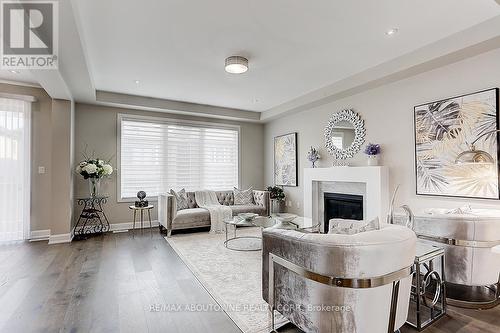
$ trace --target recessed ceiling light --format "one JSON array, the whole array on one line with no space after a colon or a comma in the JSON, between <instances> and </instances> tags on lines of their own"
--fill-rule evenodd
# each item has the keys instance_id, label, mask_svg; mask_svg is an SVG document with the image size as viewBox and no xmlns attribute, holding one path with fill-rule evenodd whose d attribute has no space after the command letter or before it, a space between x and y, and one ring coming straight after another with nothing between
<instances>
[{"instance_id":1,"label":"recessed ceiling light","mask_svg":"<svg viewBox=\"0 0 500 333\"><path fill-rule=\"evenodd\" d=\"M141 82L138 80L134 80L135 85L136 84L139 84Z\"/></svg>"},{"instance_id":2,"label":"recessed ceiling light","mask_svg":"<svg viewBox=\"0 0 500 333\"><path fill-rule=\"evenodd\" d=\"M392 28L388 30L384 33L388 36L392 36L398 33L399 29L397 28Z\"/></svg>"},{"instance_id":3,"label":"recessed ceiling light","mask_svg":"<svg viewBox=\"0 0 500 333\"><path fill-rule=\"evenodd\" d=\"M14 74L19 74L20 72L16 70L10 70L8 71Z\"/></svg>"},{"instance_id":4,"label":"recessed ceiling light","mask_svg":"<svg viewBox=\"0 0 500 333\"><path fill-rule=\"evenodd\" d=\"M245 58L241 56L231 56L225 59L225 71L232 74L240 74L245 73L248 69L248 59Z\"/></svg>"}]
</instances>

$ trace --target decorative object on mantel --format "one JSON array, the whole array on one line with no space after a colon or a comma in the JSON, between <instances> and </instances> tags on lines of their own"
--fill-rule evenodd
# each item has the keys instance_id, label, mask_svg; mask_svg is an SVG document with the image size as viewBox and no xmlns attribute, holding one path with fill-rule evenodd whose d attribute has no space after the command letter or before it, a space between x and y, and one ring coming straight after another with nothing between
<instances>
[{"instance_id":1,"label":"decorative object on mantel","mask_svg":"<svg viewBox=\"0 0 500 333\"><path fill-rule=\"evenodd\" d=\"M341 160L335 159L332 163L332 167L349 167L350 165L349 161L345 160Z\"/></svg>"},{"instance_id":2,"label":"decorative object on mantel","mask_svg":"<svg viewBox=\"0 0 500 333\"><path fill-rule=\"evenodd\" d=\"M367 156L367 165L370 166L378 166L379 164L379 156L381 152L381 148L379 144L375 144L369 143L365 148L364 152Z\"/></svg>"},{"instance_id":3,"label":"decorative object on mantel","mask_svg":"<svg viewBox=\"0 0 500 333\"><path fill-rule=\"evenodd\" d=\"M139 201L135 201L135 207L146 207L149 205L148 200L144 200L146 197L146 192L142 191L139 191L137 194L137 198L139 198Z\"/></svg>"},{"instance_id":4,"label":"decorative object on mantel","mask_svg":"<svg viewBox=\"0 0 500 333\"><path fill-rule=\"evenodd\" d=\"M318 150L314 147L311 146L311 147L307 155L307 159L312 163L312 167L315 168L315 164L321 157Z\"/></svg>"},{"instance_id":5,"label":"decorative object on mantel","mask_svg":"<svg viewBox=\"0 0 500 333\"><path fill-rule=\"evenodd\" d=\"M499 113L498 100L499 90L496 88L416 106L414 110L415 131L416 193L420 195L428 195L462 197L493 199L500 199L498 162L500 151L498 147L498 135L496 131L498 129ZM472 155L477 157L475 163L459 163ZM491 163L476 163L486 162L484 153L488 154L492 159ZM462 154L457 162L457 156L468 150L467 154ZM473 143L474 153L470 150Z\"/></svg>"},{"instance_id":6,"label":"decorative object on mantel","mask_svg":"<svg viewBox=\"0 0 500 333\"><path fill-rule=\"evenodd\" d=\"M89 188L91 197L97 197L99 194L100 186L100 182L101 178L110 176L113 172L113 168L110 164L110 160L105 161L101 159L87 156L85 153L83 154L84 160L79 163L75 171L85 179L89 179Z\"/></svg>"},{"instance_id":7,"label":"decorative object on mantel","mask_svg":"<svg viewBox=\"0 0 500 333\"><path fill-rule=\"evenodd\" d=\"M274 179L276 185L285 186L298 186L297 149L297 133L296 132L275 137L274 142Z\"/></svg>"},{"instance_id":8,"label":"decorative object on mantel","mask_svg":"<svg viewBox=\"0 0 500 333\"><path fill-rule=\"evenodd\" d=\"M325 145L328 151L334 158L342 160L353 157L357 153L364 142L366 132L363 121L358 113L351 109L345 109L334 114L329 120L324 132L325 140Z\"/></svg>"},{"instance_id":9,"label":"decorative object on mantel","mask_svg":"<svg viewBox=\"0 0 500 333\"><path fill-rule=\"evenodd\" d=\"M270 194L271 206L271 213L273 214L280 213L285 199L285 194L283 188L282 188L278 186L269 186L268 185L267 190Z\"/></svg>"}]
</instances>

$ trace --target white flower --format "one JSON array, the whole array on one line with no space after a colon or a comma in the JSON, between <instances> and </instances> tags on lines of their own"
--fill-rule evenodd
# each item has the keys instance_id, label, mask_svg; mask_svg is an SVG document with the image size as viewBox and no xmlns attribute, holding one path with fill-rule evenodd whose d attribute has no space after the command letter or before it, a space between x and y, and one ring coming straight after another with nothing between
<instances>
[{"instance_id":1,"label":"white flower","mask_svg":"<svg viewBox=\"0 0 500 333\"><path fill-rule=\"evenodd\" d=\"M79 164L76 168L76 172L79 173L83 172L82 171L82 169Z\"/></svg>"},{"instance_id":2,"label":"white flower","mask_svg":"<svg viewBox=\"0 0 500 333\"><path fill-rule=\"evenodd\" d=\"M89 174L93 174L97 172L97 166L93 164L87 164L86 166L81 169Z\"/></svg>"},{"instance_id":3,"label":"white flower","mask_svg":"<svg viewBox=\"0 0 500 333\"><path fill-rule=\"evenodd\" d=\"M113 171L113 167L111 165L107 164L106 164L102 167L103 169L103 174L107 176L111 175Z\"/></svg>"},{"instance_id":4,"label":"white flower","mask_svg":"<svg viewBox=\"0 0 500 333\"><path fill-rule=\"evenodd\" d=\"M83 161L79 163L79 165L81 168L85 167L88 163L85 161Z\"/></svg>"}]
</instances>

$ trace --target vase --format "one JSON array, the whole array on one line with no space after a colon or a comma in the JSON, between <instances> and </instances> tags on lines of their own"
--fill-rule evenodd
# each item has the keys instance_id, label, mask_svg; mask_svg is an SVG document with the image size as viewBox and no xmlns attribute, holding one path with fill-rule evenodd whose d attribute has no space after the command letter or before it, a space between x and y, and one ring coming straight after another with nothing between
<instances>
[{"instance_id":1,"label":"vase","mask_svg":"<svg viewBox=\"0 0 500 333\"><path fill-rule=\"evenodd\" d=\"M367 155L367 165L370 166L378 166L379 164L379 156L377 155Z\"/></svg>"},{"instance_id":2,"label":"vase","mask_svg":"<svg viewBox=\"0 0 500 333\"><path fill-rule=\"evenodd\" d=\"M276 199L271 199L271 214L277 214L282 212L283 208L284 201Z\"/></svg>"},{"instance_id":3,"label":"vase","mask_svg":"<svg viewBox=\"0 0 500 333\"><path fill-rule=\"evenodd\" d=\"M100 185L100 179L98 178L89 178L89 185L90 195L93 199L93 197L97 197L99 195Z\"/></svg>"}]
</instances>

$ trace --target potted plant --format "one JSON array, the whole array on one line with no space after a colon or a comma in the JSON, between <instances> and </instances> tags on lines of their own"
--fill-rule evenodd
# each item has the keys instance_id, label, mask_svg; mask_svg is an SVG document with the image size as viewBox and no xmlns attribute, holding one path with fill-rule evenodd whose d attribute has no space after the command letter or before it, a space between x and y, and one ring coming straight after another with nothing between
<instances>
[{"instance_id":1,"label":"potted plant","mask_svg":"<svg viewBox=\"0 0 500 333\"><path fill-rule=\"evenodd\" d=\"M278 186L268 186L266 190L270 192L271 206L271 213L275 214L276 213L281 213L285 198L285 194L283 188Z\"/></svg>"},{"instance_id":2,"label":"potted plant","mask_svg":"<svg viewBox=\"0 0 500 333\"><path fill-rule=\"evenodd\" d=\"M91 197L95 197L99 195L100 184L100 180L104 177L110 176L113 172L113 168L110 164L110 160L106 161L98 158L89 157L84 154L84 160L81 161L76 168L76 172L81 175L85 179L89 179L89 188Z\"/></svg>"},{"instance_id":3,"label":"potted plant","mask_svg":"<svg viewBox=\"0 0 500 333\"><path fill-rule=\"evenodd\" d=\"M367 156L367 165L370 166L375 166L379 165L379 156L381 152L381 148L379 144L375 144L369 143L365 148L364 152Z\"/></svg>"}]
</instances>

